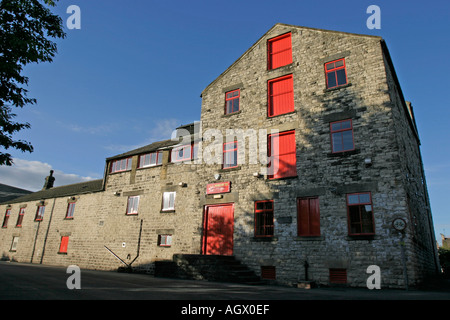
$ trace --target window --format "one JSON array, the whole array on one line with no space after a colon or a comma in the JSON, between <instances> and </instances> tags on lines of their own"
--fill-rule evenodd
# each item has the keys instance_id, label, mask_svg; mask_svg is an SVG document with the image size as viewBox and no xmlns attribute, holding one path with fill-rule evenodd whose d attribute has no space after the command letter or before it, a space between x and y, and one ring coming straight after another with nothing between
<instances>
[{"instance_id":1,"label":"window","mask_svg":"<svg viewBox=\"0 0 450 320\"><path fill-rule=\"evenodd\" d=\"M162 151L156 151L158 152L154 152L142 155L139 157L139 161L138 168L142 168L154 166L163 164L162 163L163 153Z\"/></svg>"},{"instance_id":2,"label":"window","mask_svg":"<svg viewBox=\"0 0 450 320\"><path fill-rule=\"evenodd\" d=\"M225 114L229 114L237 112L240 110L240 105L239 107L240 101L240 90L238 89L226 93L225 98Z\"/></svg>"},{"instance_id":3,"label":"window","mask_svg":"<svg viewBox=\"0 0 450 320\"><path fill-rule=\"evenodd\" d=\"M36 221L42 221L44 214L45 210L45 206L38 206L36 213L35 220Z\"/></svg>"},{"instance_id":4,"label":"window","mask_svg":"<svg viewBox=\"0 0 450 320\"><path fill-rule=\"evenodd\" d=\"M354 194L348 194L347 197L348 221L349 223L349 235L369 235L374 234L374 225L372 205L371 194L369 193L358 193Z\"/></svg>"},{"instance_id":5,"label":"window","mask_svg":"<svg viewBox=\"0 0 450 320\"><path fill-rule=\"evenodd\" d=\"M295 130L269 135L268 142L268 149L269 161L268 174L270 179L290 177L297 176L296 163L296 155Z\"/></svg>"},{"instance_id":6,"label":"window","mask_svg":"<svg viewBox=\"0 0 450 320\"><path fill-rule=\"evenodd\" d=\"M5 214L2 226L4 228L8 227L7 226L8 221L10 216L11 210L9 209L7 209L5 213Z\"/></svg>"},{"instance_id":7,"label":"window","mask_svg":"<svg viewBox=\"0 0 450 320\"><path fill-rule=\"evenodd\" d=\"M294 111L294 103L293 80L293 75L289 75L274 79L268 81L268 116L270 117L279 115L287 113Z\"/></svg>"},{"instance_id":8,"label":"window","mask_svg":"<svg viewBox=\"0 0 450 320\"><path fill-rule=\"evenodd\" d=\"M121 172L131 170L132 162L132 158L130 157L128 158L126 158L118 160L112 161L110 171L110 173Z\"/></svg>"},{"instance_id":9,"label":"window","mask_svg":"<svg viewBox=\"0 0 450 320\"><path fill-rule=\"evenodd\" d=\"M20 208L19 215L17 220L16 227L21 227L22 225L23 219L25 212L25 208Z\"/></svg>"},{"instance_id":10,"label":"window","mask_svg":"<svg viewBox=\"0 0 450 320\"><path fill-rule=\"evenodd\" d=\"M345 59L340 59L335 61L329 62L325 64L326 82L327 88L332 88L340 86L347 84L347 76L346 72Z\"/></svg>"},{"instance_id":11,"label":"window","mask_svg":"<svg viewBox=\"0 0 450 320\"><path fill-rule=\"evenodd\" d=\"M267 201L255 201L255 237L272 237L274 234L274 212L273 203L272 199Z\"/></svg>"},{"instance_id":12,"label":"window","mask_svg":"<svg viewBox=\"0 0 450 320\"><path fill-rule=\"evenodd\" d=\"M158 235L158 246L169 247L171 246L172 242L172 235Z\"/></svg>"},{"instance_id":13,"label":"window","mask_svg":"<svg viewBox=\"0 0 450 320\"><path fill-rule=\"evenodd\" d=\"M129 198L128 196L127 211L127 215L133 214L137 214L138 212L139 200L139 196L130 196Z\"/></svg>"},{"instance_id":14,"label":"window","mask_svg":"<svg viewBox=\"0 0 450 320\"><path fill-rule=\"evenodd\" d=\"M67 211L66 212L66 217L64 218L69 219L73 219L75 206L75 202L70 202L72 203L68 203Z\"/></svg>"},{"instance_id":15,"label":"window","mask_svg":"<svg viewBox=\"0 0 450 320\"><path fill-rule=\"evenodd\" d=\"M62 236L61 239L59 251L59 253L67 253L68 244L69 240L69 236Z\"/></svg>"},{"instance_id":16,"label":"window","mask_svg":"<svg viewBox=\"0 0 450 320\"><path fill-rule=\"evenodd\" d=\"M163 195L162 211L170 211L175 210L174 206L176 194L176 192L164 192Z\"/></svg>"},{"instance_id":17,"label":"window","mask_svg":"<svg viewBox=\"0 0 450 320\"><path fill-rule=\"evenodd\" d=\"M298 236L320 236L320 219L319 200L316 196L315 198L301 198L297 199L297 224Z\"/></svg>"},{"instance_id":18,"label":"window","mask_svg":"<svg viewBox=\"0 0 450 320\"><path fill-rule=\"evenodd\" d=\"M192 143L194 144L185 145L173 148L171 154L171 162L177 162L188 161L192 159L197 159L198 145L197 143Z\"/></svg>"},{"instance_id":19,"label":"window","mask_svg":"<svg viewBox=\"0 0 450 320\"><path fill-rule=\"evenodd\" d=\"M15 251L17 250L17 246L19 239L19 237L17 236L13 236L13 239L11 244L10 251Z\"/></svg>"},{"instance_id":20,"label":"window","mask_svg":"<svg viewBox=\"0 0 450 320\"><path fill-rule=\"evenodd\" d=\"M332 152L335 153L354 150L354 142L352 120L350 119L346 120L330 123L331 140Z\"/></svg>"},{"instance_id":21,"label":"window","mask_svg":"<svg viewBox=\"0 0 450 320\"><path fill-rule=\"evenodd\" d=\"M292 57L292 53L291 32L283 35L268 40L268 68L269 70L277 68L282 66L287 65L293 62Z\"/></svg>"},{"instance_id":22,"label":"window","mask_svg":"<svg viewBox=\"0 0 450 320\"><path fill-rule=\"evenodd\" d=\"M237 144L238 146L237 141L233 142L224 143L223 146L223 169L234 168L238 166L237 159L238 153Z\"/></svg>"}]
</instances>

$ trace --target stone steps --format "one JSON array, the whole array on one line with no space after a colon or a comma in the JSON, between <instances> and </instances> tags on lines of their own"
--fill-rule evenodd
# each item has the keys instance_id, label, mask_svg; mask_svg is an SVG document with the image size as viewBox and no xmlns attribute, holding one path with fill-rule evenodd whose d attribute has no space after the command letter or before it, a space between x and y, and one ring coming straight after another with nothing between
<instances>
[{"instance_id":1,"label":"stone steps","mask_svg":"<svg viewBox=\"0 0 450 320\"><path fill-rule=\"evenodd\" d=\"M244 265L233 256L206 255L186 254L175 254L172 261L155 261L155 277L163 277L198 280L202 280L248 284L263 284L263 282L254 272Z\"/></svg>"}]
</instances>

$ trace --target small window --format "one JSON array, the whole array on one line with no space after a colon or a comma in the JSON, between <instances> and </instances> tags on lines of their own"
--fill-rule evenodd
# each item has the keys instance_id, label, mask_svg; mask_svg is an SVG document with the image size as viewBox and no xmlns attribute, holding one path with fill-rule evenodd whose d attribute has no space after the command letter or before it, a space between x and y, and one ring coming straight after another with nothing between
<instances>
[{"instance_id":1,"label":"small window","mask_svg":"<svg viewBox=\"0 0 450 320\"><path fill-rule=\"evenodd\" d=\"M298 236L320 236L320 219L319 198L315 197L316 198L301 198L297 199L297 224Z\"/></svg>"},{"instance_id":2,"label":"small window","mask_svg":"<svg viewBox=\"0 0 450 320\"><path fill-rule=\"evenodd\" d=\"M347 75L346 70L345 59L340 59L338 60L326 63L325 66L326 80L327 88L332 88L344 85L348 84L347 83Z\"/></svg>"},{"instance_id":3,"label":"small window","mask_svg":"<svg viewBox=\"0 0 450 320\"><path fill-rule=\"evenodd\" d=\"M240 90L238 89L226 93L225 96L225 114L231 114L239 111L240 109Z\"/></svg>"},{"instance_id":4,"label":"small window","mask_svg":"<svg viewBox=\"0 0 450 320\"><path fill-rule=\"evenodd\" d=\"M9 209L7 209L5 213L4 219L3 221L2 228L7 228L8 221L10 216L11 210Z\"/></svg>"},{"instance_id":5,"label":"small window","mask_svg":"<svg viewBox=\"0 0 450 320\"><path fill-rule=\"evenodd\" d=\"M158 235L158 246L169 247L171 246L172 242L172 235Z\"/></svg>"},{"instance_id":6,"label":"small window","mask_svg":"<svg viewBox=\"0 0 450 320\"><path fill-rule=\"evenodd\" d=\"M152 167L153 166L160 165L162 164L163 152L161 151L156 151L158 152L154 152L142 155L139 157L139 161L138 168Z\"/></svg>"},{"instance_id":7,"label":"small window","mask_svg":"<svg viewBox=\"0 0 450 320\"><path fill-rule=\"evenodd\" d=\"M10 251L14 251L14 253L17 249L17 245L19 240L19 237L18 236L14 236L11 244Z\"/></svg>"},{"instance_id":8,"label":"small window","mask_svg":"<svg viewBox=\"0 0 450 320\"><path fill-rule=\"evenodd\" d=\"M75 206L75 202L70 202L72 203L68 203L67 211L66 212L66 217L64 218L69 219L73 219L74 215Z\"/></svg>"},{"instance_id":9,"label":"small window","mask_svg":"<svg viewBox=\"0 0 450 320\"><path fill-rule=\"evenodd\" d=\"M332 152L335 153L354 150L354 142L352 120L350 119L348 120L339 121L330 123L331 141L332 148Z\"/></svg>"},{"instance_id":10,"label":"small window","mask_svg":"<svg viewBox=\"0 0 450 320\"><path fill-rule=\"evenodd\" d=\"M139 196L130 196L129 198L128 196L127 211L126 215L137 214L138 212L139 200Z\"/></svg>"},{"instance_id":11,"label":"small window","mask_svg":"<svg viewBox=\"0 0 450 320\"><path fill-rule=\"evenodd\" d=\"M238 156L238 151L237 147L238 145L237 141L233 142L224 143L223 146L223 169L225 169L234 168L238 166L237 158Z\"/></svg>"},{"instance_id":12,"label":"small window","mask_svg":"<svg viewBox=\"0 0 450 320\"><path fill-rule=\"evenodd\" d=\"M23 219L25 212L25 208L20 208L19 215L17 220L16 227L21 227L22 225Z\"/></svg>"},{"instance_id":13,"label":"small window","mask_svg":"<svg viewBox=\"0 0 450 320\"><path fill-rule=\"evenodd\" d=\"M266 201L255 201L255 237L272 237L274 234L274 215L273 200L268 200Z\"/></svg>"},{"instance_id":14,"label":"small window","mask_svg":"<svg viewBox=\"0 0 450 320\"><path fill-rule=\"evenodd\" d=\"M132 158L130 157L128 158L126 158L118 160L112 161L110 171L110 173L120 172L127 171L131 170L132 164Z\"/></svg>"},{"instance_id":15,"label":"small window","mask_svg":"<svg viewBox=\"0 0 450 320\"><path fill-rule=\"evenodd\" d=\"M45 206L38 206L36 213L35 220L36 221L42 221L44 214L45 210Z\"/></svg>"},{"instance_id":16,"label":"small window","mask_svg":"<svg viewBox=\"0 0 450 320\"><path fill-rule=\"evenodd\" d=\"M59 251L59 253L67 253L68 244L69 240L69 236L62 236L61 239Z\"/></svg>"},{"instance_id":17,"label":"small window","mask_svg":"<svg viewBox=\"0 0 450 320\"><path fill-rule=\"evenodd\" d=\"M175 205L175 202L176 192L164 192L163 195L162 211L171 211L175 210L174 203Z\"/></svg>"},{"instance_id":18,"label":"small window","mask_svg":"<svg viewBox=\"0 0 450 320\"><path fill-rule=\"evenodd\" d=\"M191 144L185 145L173 148L171 152L171 162L179 162L188 161L192 159L196 159L197 157L198 147L197 143L193 143Z\"/></svg>"},{"instance_id":19,"label":"small window","mask_svg":"<svg viewBox=\"0 0 450 320\"><path fill-rule=\"evenodd\" d=\"M292 53L291 32L283 35L268 40L268 68L269 70L277 68L282 66L287 65L293 62L292 57Z\"/></svg>"},{"instance_id":20,"label":"small window","mask_svg":"<svg viewBox=\"0 0 450 320\"><path fill-rule=\"evenodd\" d=\"M374 220L372 204L371 195L370 193L357 193L355 194L348 194L347 197L348 221L349 223L349 235L372 235L375 233L374 224Z\"/></svg>"},{"instance_id":21,"label":"small window","mask_svg":"<svg viewBox=\"0 0 450 320\"><path fill-rule=\"evenodd\" d=\"M294 98L293 79L293 75L289 75L274 79L268 81L268 116L271 117L288 113L294 111Z\"/></svg>"},{"instance_id":22,"label":"small window","mask_svg":"<svg viewBox=\"0 0 450 320\"><path fill-rule=\"evenodd\" d=\"M269 179L273 179L291 177L297 176L296 161L296 152L295 131L288 131L269 135L268 140L268 153L269 157L268 168Z\"/></svg>"}]
</instances>

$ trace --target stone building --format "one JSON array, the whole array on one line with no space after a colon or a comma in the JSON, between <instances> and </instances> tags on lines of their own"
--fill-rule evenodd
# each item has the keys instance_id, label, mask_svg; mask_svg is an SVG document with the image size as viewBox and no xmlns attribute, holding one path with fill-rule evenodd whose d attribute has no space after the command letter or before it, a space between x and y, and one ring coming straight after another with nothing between
<instances>
[{"instance_id":1,"label":"stone building","mask_svg":"<svg viewBox=\"0 0 450 320\"><path fill-rule=\"evenodd\" d=\"M200 122L178 128L176 137L106 159L104 179L74 185L45 189L0 205L5 221L0 232L0 250L4 259L26 262L64 265L75 264L83 268L111 270L123 267L155 273L159 261L177 260L178 267L184 254L197 261L203 256L234 256L260 278L283 284L293 284L307 280L323 285L334 284L366 286L367 268L372 265L380 267L382 287L404 287L407 280L411 286L439 270L430 206L420 151L420 142L411 104L405 101L385 41L379 37L276 24L201 93L202 105Z\"/></svg>"}]
</instances>

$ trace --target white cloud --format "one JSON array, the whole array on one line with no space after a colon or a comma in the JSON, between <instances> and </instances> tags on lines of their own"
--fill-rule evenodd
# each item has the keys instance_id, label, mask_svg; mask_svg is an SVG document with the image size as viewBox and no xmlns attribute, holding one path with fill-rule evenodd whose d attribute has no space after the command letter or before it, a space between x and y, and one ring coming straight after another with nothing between
<instances>
[{"instance_id":1,"label":"white cloud","mask_svg":"<svg viewBox=\"0 0 450 320\"><path fill-rule=\"evenodd\" d=\"M37 191L43 188L45 179L49 174L50 170L54 170L55 183L54 187L65 185L86 181L93 180L93 177L84 177L74 174L69 174L53 168L50 164L38 161L31 161L15 158L13 166L0 166L0 183L32 191Z\"/></svg>"}]
</instances>

